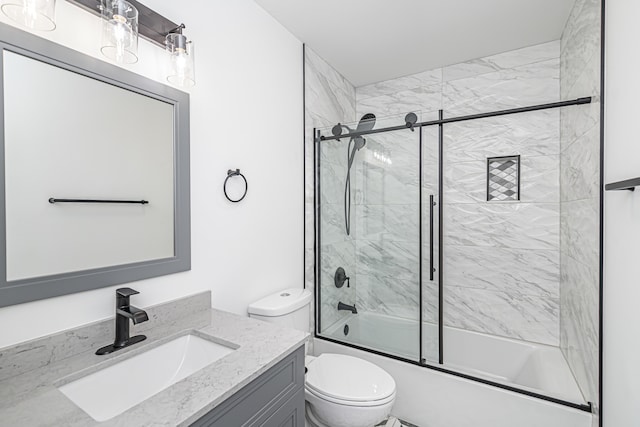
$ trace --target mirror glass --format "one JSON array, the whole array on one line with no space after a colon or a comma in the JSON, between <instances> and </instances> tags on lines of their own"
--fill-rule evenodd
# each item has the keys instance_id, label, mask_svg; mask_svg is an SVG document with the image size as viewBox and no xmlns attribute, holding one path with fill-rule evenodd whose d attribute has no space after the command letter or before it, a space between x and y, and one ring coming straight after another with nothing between
<instances>
[{"instance_id":1,"label":"mirror glass","mask_svg":"<svg viewBox=\"0 0 640 427\"><path fill-rule=\"evenodd\" d=\"M10 281L164 258L174 257L174 106L166 102L5 50L3 56L6 218L6 280ZM93 200L97 202L51 202L50 198ZM149 202L144 203L103 203L107 200Z\"/></svg>"},{"instance_id":2,"label":"mirror glass","mask_svg":"<svg viewBox=\"0 0 640 427\"><path fill-rule=\"evenodd\" d=\"M189 94L116 66L0 23L0 126L0 203L4 204L0 212L0 307L117 285L190 270L190 119Z\"/></svg>"}]
</instances>

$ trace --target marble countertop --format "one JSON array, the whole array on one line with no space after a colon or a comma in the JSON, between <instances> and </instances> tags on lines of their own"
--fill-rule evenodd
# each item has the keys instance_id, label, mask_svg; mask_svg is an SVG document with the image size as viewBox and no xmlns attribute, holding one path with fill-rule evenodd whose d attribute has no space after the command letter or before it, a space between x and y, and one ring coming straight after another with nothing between
<instances>
[{"instance_id":1,"label":"marble countertop","mask_svg":"<svg viewBox=\"0 0 640 427\"><path fill-rule=\"evenodd\" d=\"M0 381L0 426L9 426L187 426L208 412L298 348L307 340L308 334L294 330L281 328L271 324L213 309L204 309L187 316L149 328L143 331L148 337L146 341L106 356L97 356L93 353L98 347L93 343L82 353L70 356L60 360L39 362L37 367ZM57 387L123 360L190 332L194 331L217 342L233 344L238 349L120 415L101 423L94 420L59 391ZM14 350L14 358L39 345L37 340L26 346ZM8 361L0 358L0 368L7 368L1 364Z\"/></svg>"}]
</instances>

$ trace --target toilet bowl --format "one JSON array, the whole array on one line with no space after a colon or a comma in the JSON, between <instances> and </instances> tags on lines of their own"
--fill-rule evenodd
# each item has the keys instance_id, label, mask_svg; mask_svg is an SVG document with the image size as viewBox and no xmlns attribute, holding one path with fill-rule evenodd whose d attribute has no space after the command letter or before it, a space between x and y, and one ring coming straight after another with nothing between
<instances>
[{"instance_id":1,"label":"toilet bowl","mask_svg":"<svg viewBox=\"0 0 640 427\"><path fill-rule=\"evenodd\" d=\"M307 416L309 421L319 427L371 427L388 417L395 401L396 393L395 381L388 373L379 367L365 360L345 355L327 353L314 358L307 358L306 366L308 370L305 379L305 396L307 403Z\"/></svg>"},{"instance_id":2,"label":"toilet bowl","mask_svg":"<svg viewBox=\"0 0 640 427\"><path fill-rule=\"evenodd\" d=\"M305 377L305 395L308 421L313 425L319 427L371 427L388 417L395 401L396 387L394 379L383 369L365 360L346 355L326 353L317 357L307 356L305 363L307 370ZM296 287L277 292L249 305L248 312L250 317L305 331L309 330L311 292Z\"/></svg>"}]
</instances>

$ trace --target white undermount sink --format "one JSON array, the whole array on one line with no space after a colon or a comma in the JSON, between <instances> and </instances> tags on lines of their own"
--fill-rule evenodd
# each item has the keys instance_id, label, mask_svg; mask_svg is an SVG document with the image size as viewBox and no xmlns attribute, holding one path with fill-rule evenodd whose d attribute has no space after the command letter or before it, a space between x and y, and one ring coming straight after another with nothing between
<instances>
[{"instance_id":1,"label":"white undermount sink","mask_svg":"<svg viewBox=\"0 0 640 427\"><path fill-rule=\"evenodd\" d=\"M62 386L58 387L61 392L98 422L105 421L120 414L217 360L234 351L234 349L190 334L180 337Z\"/></svg>"}]
</instances>

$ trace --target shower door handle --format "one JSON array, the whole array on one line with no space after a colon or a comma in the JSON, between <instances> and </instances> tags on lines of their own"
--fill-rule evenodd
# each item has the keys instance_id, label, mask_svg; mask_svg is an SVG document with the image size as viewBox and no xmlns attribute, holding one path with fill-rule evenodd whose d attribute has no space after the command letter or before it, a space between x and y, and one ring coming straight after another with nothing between
<instances>
[{"instance_id":1,"label":"shower door handle","mask_svg":"<svg viewBox=\"0 0 640 427\"><path fill-rule=\"evenodd\" d=\"M430 224L429 231L429 248L430 270L429 274L430 278L430 282L434 280L434 265L433 260L434 244L433 240L434 232L434 208L435 204L434 200L434 196L433 194L429 196L429 220Z\"/></svg>"}]
</instances>

